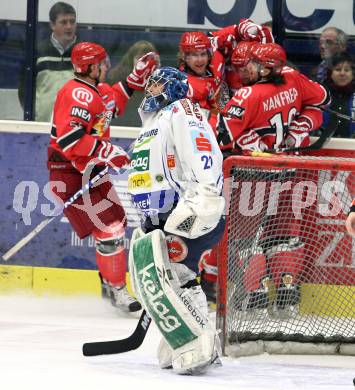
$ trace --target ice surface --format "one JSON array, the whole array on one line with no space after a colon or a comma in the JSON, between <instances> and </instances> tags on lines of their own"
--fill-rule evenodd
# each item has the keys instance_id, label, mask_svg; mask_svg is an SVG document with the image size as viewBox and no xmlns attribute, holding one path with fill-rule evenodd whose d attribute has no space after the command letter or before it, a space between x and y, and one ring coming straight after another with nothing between
<instances>
[{"instance_id":1,"label":"ice surface","mask_svg":"<svg viewBox=\"0 0 355 390\"><path fill-rule=\"evenodd\" d=\"M67 390L131 390L142 389L187 390L191 389L214 390L224 389L269 390L339 390L354 389L352 381L355 376L355 357L333 356L273 356L265 355L235 359L224 357L222 367L209 372L203 376L194 377L177 375L170 370L161 370L157 365L156 353L159 337L157 329L152 325L142 346L137 350L123 354L88 358L82 355L81 349L83 342L118 339L129 336L136 326L139 315L135 318L131 315L117 312L109 303L98 298L89 297L65 298L8 295L0 297L0 389L5 390L21 389L28 390L56 389Z\"/></svg>"}]
</instances>

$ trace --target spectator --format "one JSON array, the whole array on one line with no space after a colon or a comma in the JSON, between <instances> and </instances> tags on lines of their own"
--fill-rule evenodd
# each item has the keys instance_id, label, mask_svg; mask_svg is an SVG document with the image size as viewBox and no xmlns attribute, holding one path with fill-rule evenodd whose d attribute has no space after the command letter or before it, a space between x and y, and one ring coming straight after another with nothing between
<instances>
[{"instance_id":1,"label":"spectator","mask_svg":"<svg viewBox=\"0 0 355 390\"><path fill-rule=\"evenodd\" d=\"M330 59L330 63L326 80L324 84L329 88L332 98L331 109L347 116L349 116L349 119L341 118L337 115L324 112L324 126L330 126L337 129L333 137L352 138L355 136L355 124L353 121L355 118L355 92L354 69L354 61L350 54L343 52L334 54Z\"/></svg>"},{"instance_id":2,"label":"spectator","mask_svg":"<svg viewBox=\"0 0 355 390\"><path fill-rule=\"evenodd\" d=\"M148 52L155 52L157 51L155 47L151 42L144 40L140 40L133 44L124 55L119 63L108 72L108 83L111 84L118 80L125 80L128 75L130 74L138 59ZM143 97L143 93L137 91L130 99L126 107L125 112L122 116L114 118L111 124L115 125L138 126L141 122L138 114L137 109L141 102Z\"/></svg>"},{"instance_id":3,"label":"spectator","mask_svg":"<svg viewBox=\"0 0 355 390\"><path fill-rule=\"evenodd\" d=\"M355 237L355 200L354 198L351 205L349 214L346 220L346 228L349 234Z\"/></svg>"},{"instance_id":4,"label":"spectator","mask_svg":"<svg viewBox=\"0 0 355 390\"><path fill-rule=\"evenodd\" d=\"M125 80L126 78L131 72L138 59L148 52L154 52L157 50L152 43L144 40L141 40L134 43L128 50L124 55L119 63L109 71L108 76L108 82L111 84L118 80Z\"/></svg>"},{"instance_id":5,"label":"spectator","mask_svg":"<svg viewBox=\"0 0 355 390\"><path fill-rule=\"evenodd\" d=\"M329 66L329 60L335 53L342 52L346 51L347 43L347 36L344 31L335 27L326 27L322 32L320 36L319 43L319 48L320 56L322 60L318 67L313 70L311 76L319 82L323 82L327 75L327 70Z\"/></svg>"},{"instance_id":6,"label":"spectator","mask_svg":"<svg viewBox=\"0 0 355 390\"><path fill-rule=\"evenodd\" d=\"M72 48L77 39L76 32L76 11L71 5L64 2L57 2L51 8L49 12L50 25L52 33L48 40L41 42L37 50L36 75L35 110L35 120L47 122L51 120L53 106L58 90L69 80L73 77L73 68L71 62L71 54ZM24 102L24 77L20 79L19 92L19 97L22 107Z\"/></svg>"}]
</instances>

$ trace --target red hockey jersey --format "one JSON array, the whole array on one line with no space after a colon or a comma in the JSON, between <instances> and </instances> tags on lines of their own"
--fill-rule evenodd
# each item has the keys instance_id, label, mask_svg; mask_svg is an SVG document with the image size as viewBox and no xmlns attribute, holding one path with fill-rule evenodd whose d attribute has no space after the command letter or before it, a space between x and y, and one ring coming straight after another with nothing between
<instances>
[{"instance_id":1,"label":"red hockey jersey","mask_svg":"<svg viewBox=\"0 0 355 390\"><path fill-rule=\"evenodd\" d=\"M89 84L82 80L76 78L69 81L62 87L58 93L54 107L49 154L55 152L60 154L63 158L72 162L73 166L80 171L84 170L87 164L91 159L101 140L108 140L110 136L109 130L112 118L115 113L121 114L124 111L129 95L120 82L111 87L107 84L99 84L97 88Z\"/></svg>"},{"instance_id":2,"label":"red hockey jersey","mask_svg":"<svg viewBox=\"0 0 355 390\"><path fill-rule=\"evenodd\" d=\"M216 102L219 88L220 80L216 80L212 74L210 72L205 76L200 76L189 74L188 75L189 91L187 96L195 103L199 104L201 108L211 110L216 108Z\"/></svg>"},{"instance_id":3,"label":"red hockey jersey","mask_svg":"<svg viewBox=\"0 0 355 390\"><path fill-rule=\"evenodd\" d=\"M289 67L285 66L282 71L285 83L281 85L276 85L266 82L262 82L239 89L225 107L219 122L219 135L222 145L226 145L232 149L239 148L238 139L248 131L255 131L269 149L275 149L281 147L287 132L288 126L294 118L300 116L306 117L312 122L312 129L318 129L322 123L322 106L329 104L330 97L326 89L321 85L312 81L297 71Z\"/></svg>"},{"instance_id":4,"label":"red hockey jersey","mask_svg":"<svg viewBox=\"0 0 355 390\"><path fill-rule=\"evenodd\" d=\"M186 70L185 65L180 66L180 70L186 72L188 77L189 89L187 97L195 103L198 103L203 110L213 110L218 108L217 105L218 95L224 71L224 59L221 53L217 51L213 53L208 66L207 71L205 76L199 76Z\"/></svg>"}]
</instances>

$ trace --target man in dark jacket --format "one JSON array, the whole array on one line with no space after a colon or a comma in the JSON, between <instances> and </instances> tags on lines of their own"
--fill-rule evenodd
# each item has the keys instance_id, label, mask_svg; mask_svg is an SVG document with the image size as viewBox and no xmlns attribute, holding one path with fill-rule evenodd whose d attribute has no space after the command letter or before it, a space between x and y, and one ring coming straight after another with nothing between
<instances>
[{"instance_id":1,"label":"man in dark jacket","mask_svg":"<svg viewBox=\"0 0 355 390\"><path fill-rule=\"evenodd\" d=\"M69 80L73 78L73 68L71 62L71 54L72 48L77 39L76 34L76 11L71 5L64 2L57 2L51 8L49 12L50 25L52 33L48 40L41 42L37 50L36 73L35 117L35 121L40 121L49 122L51 119L53 106L58 90ZM19 86L19 98L22 105L24 97L24 84L22 79Z\"/></svg>"}]
</instances>

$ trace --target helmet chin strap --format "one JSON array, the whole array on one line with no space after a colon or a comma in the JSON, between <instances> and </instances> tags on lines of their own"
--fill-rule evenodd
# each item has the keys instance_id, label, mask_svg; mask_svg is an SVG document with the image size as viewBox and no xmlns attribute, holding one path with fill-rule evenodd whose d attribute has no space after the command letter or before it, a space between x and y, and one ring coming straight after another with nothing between
<instances>
[{"instance_id":1,"label":"helmet chin strap","mask_svg":"<svg viewBox=\"0 0 355 390\"><path fill-rule=\"evenodd\" d=\"M100 66L98 69L98 76L96 77L92 77L91 75L93 71L91 68L91 71L88 76L94 83L96 85L98 85L100 82L101 73L102 73Z\"/></svg>"},{"instance_id":2,"label":"helmet chin strap","mask_svg":"<svg viewBox=\"0 0 355 390\"><path fill-rule=\"evenodd\" d=\"M262 80L264 80L270 75L271 71L270 69L263 67L265 66L259 65L260 66L259 73L260 76Z\"/></svg>"},{"instance_id":3,"label":"helmet chin strap","mask_svg":"<svg viewBox=\"0 0 355 390\"><path fill-rule=\"evenodd\" d=\"M100 82L101 73L102 73L100 66L98 69L98 76L94 78L92 78L95 82L95 83L97 86Z\"/></svg>"}]
</instances>

